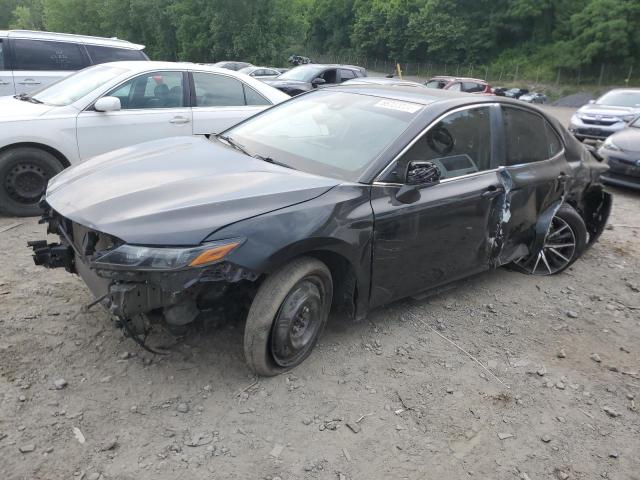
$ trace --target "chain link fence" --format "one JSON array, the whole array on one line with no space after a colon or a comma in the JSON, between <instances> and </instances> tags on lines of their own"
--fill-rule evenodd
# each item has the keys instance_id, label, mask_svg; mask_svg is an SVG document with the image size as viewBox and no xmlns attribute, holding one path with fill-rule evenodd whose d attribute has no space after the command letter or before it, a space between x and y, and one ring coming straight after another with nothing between
<instances>
[{"instance_id":1,"label":"chain link fence","mask_svg":"<svg viewBox=\"0 0 640 480\"><path fill-rule=\"evenodd\" d=\"M640 65L618 65L602 64L597 66L572 69L565 67L537 67L529 65L520 65L516 63L500 65L483 65L456 63L408 62L374 59L353 55L337 55L309 54L308 56L318 63L328 63L349 64L361 66L372 72L384 74L396 74L396 64L399 63L403 76L418 81L424 81L436 75L445 75L481 78L491 83L495 86L504 83L521 83L530 85L549 84L564 85L607 86L640 86Z\"/></svg>"}]
</instances>

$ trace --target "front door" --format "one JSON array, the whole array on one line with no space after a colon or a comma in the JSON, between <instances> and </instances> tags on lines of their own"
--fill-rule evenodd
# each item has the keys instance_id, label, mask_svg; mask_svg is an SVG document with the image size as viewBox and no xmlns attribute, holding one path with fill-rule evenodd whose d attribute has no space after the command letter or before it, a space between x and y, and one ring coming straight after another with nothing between
<instances>
[{"instance_id":1,"label":"front door","mask_svg":"<svg viewBox=\"0 0 640 480\"><path fill-rule=\"evenodd\" d=\"M105 95L120 98L121 111L99 112L91 108L80 113L77 120L77 134L79 153L83 160L102 153L152 140L178 136L189 136L193 134L191 109L187 104L188 95L186 90L187 74L179 71L157 71L142 74L124 83Z\"/></svg>"},{"instance_id":2,"label":"front door","mask_svg":"<svg viewBox=\"0 0 640 480\"><path fill-rule=\"evenodd\" d=\"M498 211L496 203L503 193L500 175L497 165L491 117L499 114L496 106L472 106L450 113L425 133L372 188L372 203L375 219L373 254L371 306L375 306L438 286L489 268L494 247L493 242L498 227ZM405 179L405 172L410 161L432 161L442 171L440 184L420 188L418 200L408 204L398 202L396 195Z\"/></svg>"},{"instance_id":3,"label":"front door","mask_svg":"<svg viewBox=\"0 0 640 480\"><path fill-rule=\"evenodd\" d=\"M192 97L191 102L193 109L194 134L206 135L219 133L268 107L272 104L250 87L234 77L216 73L194 72L190 74L192 78Z\"/></svg>"},{"instance_id":4,"label":"front door","mask_svg":"<svg viewBox=\"0 0 640 480\"><path fill-rule=\"evenodd\" d=\"M566 182L570 175L572 167L566 160L561 140L554 128L539 114L529 109L503 106L501 123L505 142L505 167L507 194L501 231L503 238L498 264L505 264L530 254L536 239L540 234L535 229L541 216L558 206L563 198Z\"/></svg>"},{"instance_id":5,"label":"front door","mask_svg":"<svg viewBox=\"0 0 640 480\"><path fill-rule=\"evenodd\" d=\"M0 38L0 96L15 95L13 75L9 62L9 57L7 45L5 44L6 40Z\"/></svg>"}]
</instances>

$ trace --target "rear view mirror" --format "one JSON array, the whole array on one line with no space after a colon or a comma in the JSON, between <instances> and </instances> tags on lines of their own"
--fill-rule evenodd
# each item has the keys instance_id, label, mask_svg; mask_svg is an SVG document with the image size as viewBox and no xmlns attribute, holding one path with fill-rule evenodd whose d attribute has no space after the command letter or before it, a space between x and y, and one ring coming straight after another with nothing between
<instances>
[{"instance_id":1,"label":"rear view mirror","mask_svg":"<svg viewBox=\"0 0 640 480\"><path fill-rule=\"evenodd\" d=\"M116 97L107 96L101 98L95 102L94 106L95 110L100 112L104 112L121 111L121 104L120 99Z\"/></svg>"},{"instance_id":2,"label":"rear view mirror","mask_svg":"<svg viewBox=\"0 0 640 480\"><path fill-rule=\"evenodd\" d=\"M405 179L405 183L408 185L421 186L429 186L439 183L441 176L440 170L435 163L428 161L412 161L408 163Z\"/></svg>"}]
</instances>

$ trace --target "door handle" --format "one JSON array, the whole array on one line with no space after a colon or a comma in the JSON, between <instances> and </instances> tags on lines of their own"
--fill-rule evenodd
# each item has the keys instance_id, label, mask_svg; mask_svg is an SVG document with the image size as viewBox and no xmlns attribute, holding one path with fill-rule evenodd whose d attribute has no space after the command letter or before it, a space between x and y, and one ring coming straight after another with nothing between
<instances>
[{"instance_id":1,"label":"door handle","mask_svg":"<svg viewBox=\"0 0 640 480\"><path fill-rule=\"evenodd\" d=\"M179 125L182 124L186 124L190 122L189 118L181 116L179 116L172 118L170 121L170 123Z\"/></svg>"},{"instance_id":2,"label":"door handle","mask_svg":"<svg viewBox=\"0 0 640 480\"><path fill-rule=\"evenodd\" d=\"M566 182L569 177L568 175L563 172L562 172L558 175L557 180L560 182Z\"/></svg>"},{"instance_id":3,"label":"door handle","mask_svg":"<svg viewBox=\"0 0 640 480\"><path fill-rule=\"evenodd\" d=\"M481 197L484 198L493 198L505 192L504 187L500 186L492 185L488 187L486 191L482 193Z\"/></svg>"},{"instance_id":4,"label":"door handle","mask_svg":"<svg viewBox=\"0 0 640 480\"><path fill-rule=\"evenodd\" d=\"M9 85L10 83L11 82L1 81L0 80L0 85Z\"/></svg>"},{"instance_id":5,"label":"door handle","mask_svg":"<svg viewBox=\"0 0 640 480\"><path fill-rule=\"evenodd\" d=\"M37 81L36 81L33 79L25 79L25 80L21 82L17 82L21 85L39 85L42 83Z\"/></svg>"}]
</instances>

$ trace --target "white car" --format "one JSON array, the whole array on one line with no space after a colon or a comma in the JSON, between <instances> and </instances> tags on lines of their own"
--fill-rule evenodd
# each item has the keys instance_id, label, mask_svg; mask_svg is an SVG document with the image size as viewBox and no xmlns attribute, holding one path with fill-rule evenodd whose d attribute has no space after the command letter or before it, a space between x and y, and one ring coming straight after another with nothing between
<instances>
[{"instance_id":1,"label":"white car","mask_svg":"<svg viewBox=\"0 0 640 480\"><path fill-rule=\"evenodd\" d=\"M66 167L102 153L144 142L168 137L215 134L272 105L287 100L289 96L254 78L228 70L194 64L148 62L115 62L89 67L31 95L25 94L0 98L0 210L13 215L25 216L39 214L38 203L49 179Z\"/></svg>"},{"instance_id":2,"label":"white car","mask_svg":"<svg viewBox=\"0 0 640 480\"><path fill-rule=\"evenodd\" d=\"M246 74L261 80L268 79L274 79L283 73L276 69L268 67L264 67L248 66L237 71Z\"/></svg>"}]
</instances>

